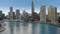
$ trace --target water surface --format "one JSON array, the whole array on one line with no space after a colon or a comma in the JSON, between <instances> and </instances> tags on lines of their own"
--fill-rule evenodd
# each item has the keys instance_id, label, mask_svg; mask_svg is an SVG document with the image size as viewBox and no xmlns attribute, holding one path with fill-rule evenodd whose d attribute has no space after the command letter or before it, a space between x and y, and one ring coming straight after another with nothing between
<instances>
[{"instance_id":1,"label":"water surface","mask_svg":"<svg viewBox=\"0 0 60 34\"><path fill-rule=\"evenodd\" d=\"M0 34L60 34L60 28L56 26L47 24L42 24L34 22L30 23L26 22L5 22L6 24L5 28L7 29L3 32Z\"/></svg>"}]
</instances>

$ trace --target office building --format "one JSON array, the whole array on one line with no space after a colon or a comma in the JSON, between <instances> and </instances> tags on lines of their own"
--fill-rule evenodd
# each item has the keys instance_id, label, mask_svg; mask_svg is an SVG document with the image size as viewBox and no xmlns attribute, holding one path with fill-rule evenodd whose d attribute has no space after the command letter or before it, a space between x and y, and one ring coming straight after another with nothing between
<instances>
[{"instance_id":1,"label":"office building","mask_svg":"<svg viewBox=\"0 0 60 34\"><path fill-rule=\"evenodd\" d=\"M2 14L2 11L0 11L0 14Z\"/></svg>"},{"instance_id":2,"label":"office building","mask_svg":"<svg viewBox=\"0 0 60 34\"><path fill-rule=\"evenodd\" d=\"M16 19L15 14L15 12L12 12L12 15L11 12L9 12L9 19L13 20Z\"/></svg>"},{"instance_id":3,"label":"office building","mask_svg":"<svg viewBox=\"0 0 60 34\"><path fill-rule=\"evenodd\" d=\"M13 12L13 7L11 5L10 9L10 12Z\"/></svg>"},{"instance_id":4,"label":"office building","mask_svg":"<svg viewBox=\"0 0 60 34\"><path fill-rule=\"evenodd\" d=\"M28 14L24 9L23 11L23 19L24 21L28 21Z\"/></svg>"},{"instance_id":5,"label":"office building","mask_svg":"<svg viewBox=\"0 0 60 34\"><path fill-rule=\"evenodd\" d=\"M4 19L5 18L5 14L2 13L2 11L0 11L0 19Z\"/></svg>"},{"instance_id":6,"label":"office building","mask_svg":"<svg viewBox=\"0 0 60 34\"><path fill-rule=\"evenodd\" d=\"M57 8L52 6L48 7L48 19L51 21L49 22L55 24L57 20Z\"/></svg>"},{"instance_id":7,"label":"office building","mask_svg":"<svg viewBox=\"0 0 60 34\"><path fill-rule=\"evenodd\" d=\"M41 5L40 12L40 22L44 22L45 24L46 20L46 6L45 5Z\"/></svg>"},{"instance_id":8,"label":"office building","mask_svg":"<svg viewBox=\"0 0 60 34\"><path fill-rule=\"evenodd\" d=\"M9 18L11 20L13 20L15 17L15 12L13 12L13 7L10 7Z\"/></svg>"},{"instance_id":9,"label":"office building","mask_svg":"<svg viewBox=\"0 0 60 34\"><path fill-rule=\"evenodd\" d=\"M5 20L5 15L6 14L2 13L2 11L0 11L0 20L1 22L4 18Z\"/></svg>"},{"instance_id":10,"label":"office building","mask_svg":"<svg viewBox=\"0 0 60 34\"><path fill-rule=\"evenodd\" d=\"M20 19L20 10L18 9L16 9L16 19Z\"/></svg>"}]
</instances>

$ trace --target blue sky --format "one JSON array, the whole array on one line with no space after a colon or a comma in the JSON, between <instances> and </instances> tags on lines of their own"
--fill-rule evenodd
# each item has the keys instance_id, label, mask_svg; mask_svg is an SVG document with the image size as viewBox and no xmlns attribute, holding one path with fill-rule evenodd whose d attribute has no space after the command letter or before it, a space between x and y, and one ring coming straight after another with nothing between
<instances>
[{"instance_id":1,"label":"blue sky","mask_svg":"<svg viewBox=\"0 0 60 34\"><path fill-rule=\"evenodd\" d=\"M20 10L21 14L23 9L24 9L28 12L31 13L31 1L33 0L0 0L0 10L4 11L3 12L3 13L8 14L9 10L9 7L12 6L13 6L15 12L16 9L20 9L21 11ZM39 13L40 9L40 7L42 4L46 5L46 9L47 8L52 5L53 6L57 7L58 8L58 12L60 12L60 0L34 0L35 10L35 12Z\"/></svg>"}]
</instances>

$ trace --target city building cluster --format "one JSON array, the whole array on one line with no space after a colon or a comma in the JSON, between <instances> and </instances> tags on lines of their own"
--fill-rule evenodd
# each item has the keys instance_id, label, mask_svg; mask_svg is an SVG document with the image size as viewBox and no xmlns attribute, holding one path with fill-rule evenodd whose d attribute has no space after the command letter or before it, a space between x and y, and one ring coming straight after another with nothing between
<instances>
[{"instance_id":1,"label":"city building cluster","mask_svg":"<svg viewBox=\"0 0 60 34\"><path fill-rule=\"evenodd\" d=\"M48 15L46 14L46 6L45 5L41 5L39 14L36 13L36 12L34 12L34 2L32 1L32 11L31 11L32 13L30 14L25 11L25 10L23 10L23 14L21 14L19 9L16 9L16 11L15 12L13 11L13 7L12 6L10 7L10 12L8 12L8 15L6 15L6 16L4 14L2 14L2 11L0 11L0 14L1 16L0 17L2 17L3 18L4 17L6 19L14 21L15 20L15 21L21 21L22 20L22 21L39 21L39 22L43 22L43 23L51 23L51 24L56 24L57 23L57 19L60 18L59 14L60 15L60 13L57 13L57 7L51 6L48 7ZM4 16L5 16L5 17ZM0 19L1 19L1 18Z\"/></svg>"}]
</instances>

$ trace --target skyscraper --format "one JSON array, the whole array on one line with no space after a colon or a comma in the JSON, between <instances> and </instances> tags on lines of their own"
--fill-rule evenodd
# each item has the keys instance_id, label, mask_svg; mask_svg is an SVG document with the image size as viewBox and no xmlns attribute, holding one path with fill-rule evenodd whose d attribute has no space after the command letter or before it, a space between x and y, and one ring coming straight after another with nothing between
<instances>
[{"instance_id":1,"label":"skyscraper","mask_svg":"<svg viewBox=\"0 0 60 34\"><path fill-rule=\"evenodd\" d=\"M0 29L4 23L5 22L3 22L5 18L5 14L1 12L3 11L0 10ZM1 28L0 30L1 32Z\"/></svg>"},{"instance_id":2,"label":"skyscraper","mask_svg":"<svg viewBox=\"0 0 60 34\"><path fill-rule=\"evenodd\" d=\"M32 1L32 15L34 12L34 4L33 0Z\"/></svg>"},{"instance_id":3,"label":"skyscraper","mask_svg":"<svg viewBox=\"0 0 60 34\"><path fill-rule=\"evenodd\" d=\"M0 20L3 20L5 17L5 13L4 15L0 9Z\"/></svg>"},{"instance_id":4,"label":"skyscraper","mask_svg":"<svg viewBox=\"0 0 60 34\"><path fill-rule=\"evenodd\" d=\"M13 12L13 7L11 5L10 9L10 12Z\"/></svg>"},{"instance_id":5,"label":"skyscraper","mask_svg":"<svg viewBox=\"0 0 60 34\"><path fill-rule=\"evenodd\" d=\"M34 21L34 4L33 0L32 1L32 18Z\"/></svg>"},{"instance_id":6,"label":"skyscraper","mask_svg":"<svg viewBox=\"0 0 60 34\"><path fill-rule=\"evenodd\" d=\"M48 18L51 22L51 23L55 24L57 19L57 8L52 6L51 5L48 9Z\"/></svg>"},{"instance_id":7,"label":"skyscraper","mask_svg":"<svg viewBox=\"0 0 60 34\"><path fill-rule=\"evenodd\" d=\"M0 11L0 14L2 14L2 11Z\"/></svg>"},{"instance_id":8,"label":"skyscraper","mask_svg":"<svg viewBox=\"0 0 60 34\"><path fill-rule=\"evenodd\" d=\"M44 22L45 24L46 20L46 9L45 5L41 5L40 12L40 22Z\"/></svg>"},{"instance_id":9,"label":"skyscraper","mask_svg":"<svg viewBox=\"0 0 60 34\"><path fill-rule=\"evenodd\" d=\"M23 11L23 15L24 21L28 21L28 14L24 9Z\"/></svg>"},{"instance_id":10,"label":"skyscraper","mask_svg":"<svg viewBox=\"0 0 60 34\"><path fill-rule=\"evenodd\" d=\"M20 10L18 9L16 9L16 19L20 19Z\"/></svg>"},{"instance_id":11,"label":"skyscraper","mask_svg":"<svg viewBox=\"0 0 60 34\"><path fill-rule=\"evenodd\" d=\"M15 16L15 12L13 12L13 7L12 6L10 7L9 18L11 20L13 20Z\"/></svg>"}]
</instances>

